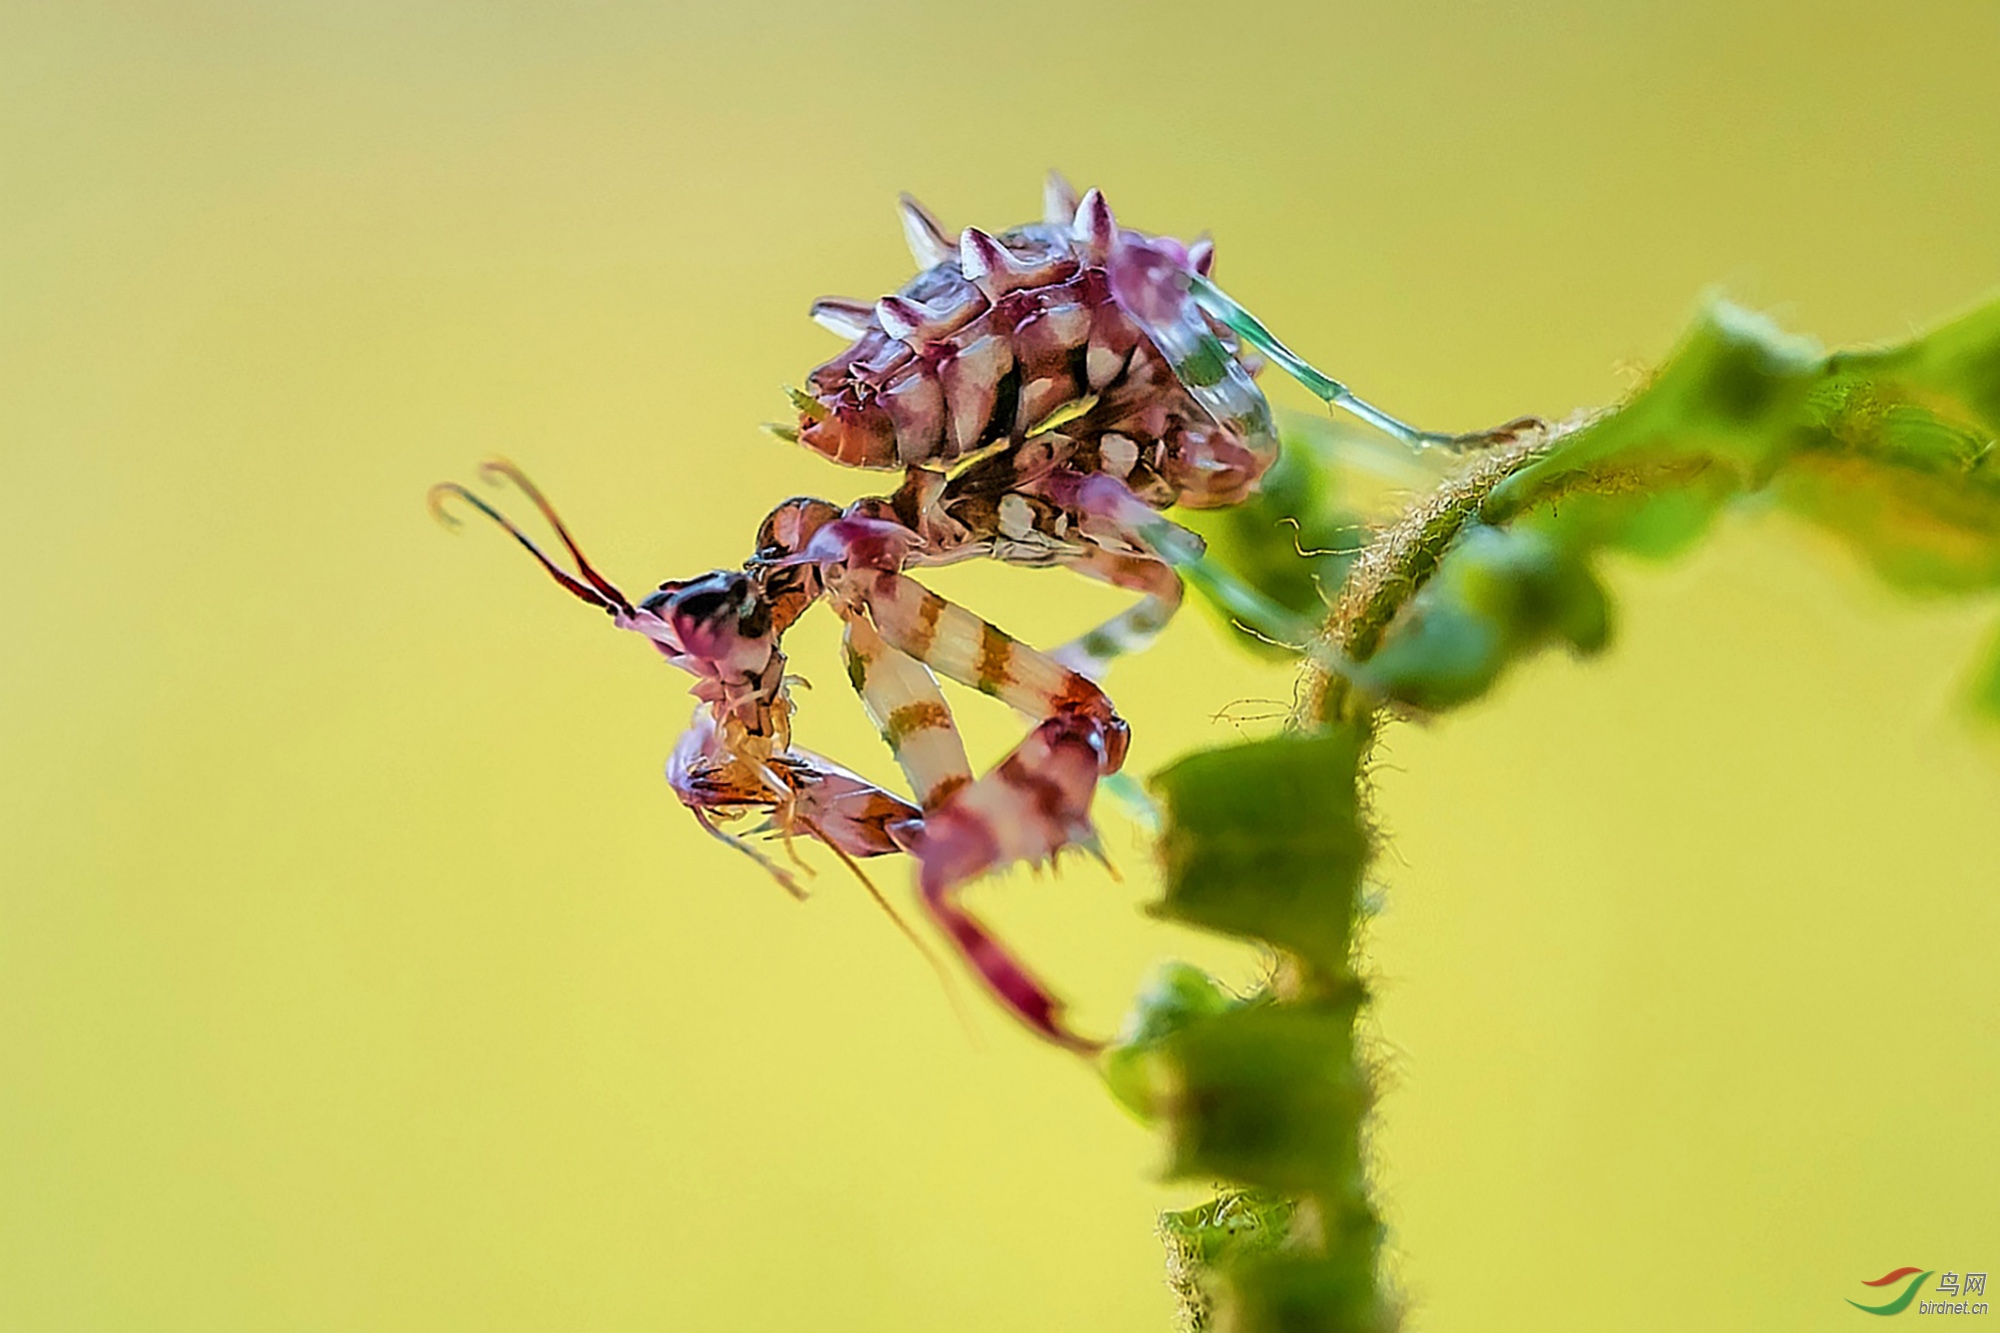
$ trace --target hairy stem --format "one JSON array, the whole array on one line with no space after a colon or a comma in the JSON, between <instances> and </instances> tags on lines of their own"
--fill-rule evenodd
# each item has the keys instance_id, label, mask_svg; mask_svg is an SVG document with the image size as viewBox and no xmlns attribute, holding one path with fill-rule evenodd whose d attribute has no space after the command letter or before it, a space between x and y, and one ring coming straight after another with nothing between
<instances>
[{"instance_id":1,"label":"hairy stem","mask_svg":"<svg viewBox=\"0 0 2000 1333\"><path fill-rule=\"evenodd\" d=\"M1104 1071L1114 1094L1166 1133L1172 1175L1229 1182L1215 1202L1161 1219L1186 1327L1243 1333L1381 1333L1396 1326L1398 1309L1377 1274L1382 1227L1368 1190L1364 1135L1374 1093L1355 1025L1367 995L1356 947L1366 911L1362 877L1379 844L1368 810L1366 759L1385 715L1448 710L1480 698L1509 666L1553 643L1591 654L1609 641L1610 605L1593 564L1606 549L1659 558L1685 549L1738 500L1788 510L1842 537L1894 585L1917 592L1991 594L2000 578L2000 303L1892 349L1830 356L1735 307L1716 306L1644 387L1615 410L1498 437L1368 542L1344 569L1283 734L1187 757L1158 776L1166 892L1157 914L1268 946L1277 961L1269 984L1241 998L1184 964L1162 968L1142 996ZM1305 551L1298 536L1338 531L1346 519L1309 503L1333 488L1297 473L1272 487L1269 502L1210 532L1212 554L1298 612L1299 566L1335 553ZM2000 714L2000 655L1970 696L1989 718Z\"/></svg>"},{"instance_id":2,"label":"hairy stem","mask_svg":"<svg viewBox=\"0 0 2000 1333\"><path fill-rule=\"evenodd\" d=\"M1547 453L1557 439L1575 429L1574 423L1521 434L1477 456L1368 543L1356 557L1334 600L1318 641L1334 652L1307 658L1292 725L1308 730L1369 715L1375 706L1348 675L1331 669L1328 660L1365 663L1377 649L1396 614L1437 570L1444 555L1501 481Z\"/></svg>"}]
</instances>

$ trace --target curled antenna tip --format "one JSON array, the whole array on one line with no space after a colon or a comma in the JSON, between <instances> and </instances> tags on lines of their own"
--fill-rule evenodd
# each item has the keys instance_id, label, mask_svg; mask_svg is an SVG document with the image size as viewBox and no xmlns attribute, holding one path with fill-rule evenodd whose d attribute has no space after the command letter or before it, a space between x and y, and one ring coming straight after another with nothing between
<instances>
[{"instance_id":1,"label":"curled antenna tip","mask_svg":"<svg viewBox=\"0 0 2000 1333\"><path fill-rule=\"evenodd\" d=\"M526 550L556 582L577 597L601 609L631 615L636 611L618 590L593 569L551 505L529 478L515 465L502 457L482 463L480 472L490 482L509 481L532 502L553 529L577 564L580 578L554 563L549 555L498 509L458 483L442 483L430 489L428 500L433 514L453 528L459 523L441 507L446 496L457 497L495 523Z\"/></svg>"},{"instance_id":2,"label":"curled antenna tip","mask_svg":"<svg viewBox=\"0 0 2000 1333\"><path fill-rule=\"evenodd\" d=\"M527 477L517 464L503 456L495 456L481 462L478 470L483 478L496 486L504 482L510 483L525 493L532 499L539 498L539 489Z\"/></svg>"},{"instance_id":3,"label":"curled antenna tip","mask_svg":"<svg viewBox=\"0 0 2000 1333\"><path fill-rule=\"evenodd\" d=\"M449 530L461 530L463 522L446 508L447 498L455 497L472 501L461 485L451 482L443 482L434 485L427 491L426 498L427 507L433 518Z\"/></svg>"}]
</instances>

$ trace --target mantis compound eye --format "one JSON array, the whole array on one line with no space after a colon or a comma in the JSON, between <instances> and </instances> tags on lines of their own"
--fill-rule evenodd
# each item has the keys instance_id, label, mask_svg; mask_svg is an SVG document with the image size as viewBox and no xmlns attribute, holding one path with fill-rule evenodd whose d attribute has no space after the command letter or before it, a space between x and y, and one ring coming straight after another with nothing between
<instances>
[{"instance_id":1,"label":"mantis compound eye","mask_svg":"<svg viewBox=\"0 0 2000 1333\"><path fill-rule=\"evenodd\" d=\"M746 641L762 640L771 628L770 611L750 577L736 571L716 571L692 580L667 582L640 604L667 624L692 656L713 660L721 660Z\"/></svg>"},{"instance_id":2,"label":"mantis compound eye","mask_svg":"<svg viewBox=\"0 0 2000 1333\"><path fill-rule=\"evenodd\" d=\"M840 509L825 501L806 497L797 497L785 502L767 516L758 532L756 562L776 561L800 552L819 529L840 516Z\"/></svg>"}]
</instances>

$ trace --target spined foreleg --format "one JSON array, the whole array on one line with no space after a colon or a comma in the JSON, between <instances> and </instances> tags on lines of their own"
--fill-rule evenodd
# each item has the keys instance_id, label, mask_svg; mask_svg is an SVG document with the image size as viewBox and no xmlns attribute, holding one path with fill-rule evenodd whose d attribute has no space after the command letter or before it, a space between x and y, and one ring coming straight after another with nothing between
<instances>
[{"instance_id":1,"label":"spined foreleg","mask_svg":"<svg viewBox=\"0 0 2000 1333\"><path fill-rule=\"evenodd\" d=\"M847 614L842 648L847 673L867 712L903 770L921 807L931 810L972 781L970 765L949 708L934 677L920 662L887 643L858 607Z\"/></svg>"},{"instance_id":2,"label":"spined foreleg","mask_svg":"<svg viewBox=\"0 0 2000 1333\"><path fill-rule=\"evenodd\" d=\"M919 888L925 908L998 998L1036 1032L1068 1048L1089 1052L1099 1045L1073 1032L1062 1020L1063 1003L957 901L963 885L989 870L1018 860L1043 860L1064 846L1079 845L1101 856L1087 813L1090 795L1104 770L1104 746L1096 724L1069 713L1046 719L991 772L966 787L927 818L917 846Z\"/></svg>"},{"instance_id":3,"label":"spined foreleg","mask_svg":"<svg viewBox=\"0 0 2000 1333\"><path fill-rule=\"evenodd\" d=\"M788 840L800 834L822 842L844 859L873 857L905 850L923 816L914 805L810 751L791 749L776 752L737 735L734 745L725 740L710 708L698 709L669 759L666 772L670 787L707 832L754 859L795 896L805 896L792 875L748 840L722 825L761 811L767 819L755 832L771 832Z\"/></svg>"},{"instance_id":4,"label":"spined foreleg","mask_svg":"<svg viewBox=\"0 0 2000 1333\"><path fill-rule=\"evenodd\" d=\"M946 675L983 691L1042 721L993 771L959 789L927 812L913 849L919 862L919 887L927 910L998 998L1035 1031L1065 1046L1086 1051L1094 1046L1063 1026L1060 1003L956 899L959 888L988 871L1019 861L1043 862L1070 845L1098 850L1088 808L1098 779L1121 766L1129 733L1107 698L1090 681L896 572L860 569L837 576L841 592L866 613L886 644Z\"/></svg>"},{"instance_id":5,"label":"spined foreleg","mask_svg":"<svg viewBox=\"0 0 2000 1333\"><path fill-rule=\"evenodd\" d=\"M843 592L863 607L885 642L943 675L1001 700L1032 718L1074 717L1095 727L1106 754L1105 772L1114 771L1122 764L1128 730L1100 689L1086 678L898 572L866 568L848 570L840 579Z\"/></svg>"}]
</instances>

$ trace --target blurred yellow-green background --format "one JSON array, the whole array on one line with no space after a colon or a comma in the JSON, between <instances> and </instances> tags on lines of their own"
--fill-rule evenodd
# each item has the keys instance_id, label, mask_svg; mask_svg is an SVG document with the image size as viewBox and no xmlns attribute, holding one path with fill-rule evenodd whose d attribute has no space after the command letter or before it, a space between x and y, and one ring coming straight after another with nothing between
<instances>
[{"instance_id":1,"label":"blurred yellow-green background","mask_svg":"<svg viewBox=\"0 0 2000 1333\"><path fill-rule=\"evenodd\" d=\"M635 586L739 561L764 510L794 491L855 496L869 485L757 432L833 341L803 318L810 297L889 291L908 270L889 205L907 187L958 224L1027 218L1048 165L1102 188L1133 225L1218 238L1223 280L1301 349L1381 403L1431 425L1461 427L1615 398L1714 284L1832 342L1891 339L2000 286L2000 10L1981 4L1406 5L14 3L0 7L0 756L0 1328L11 1330L518 1329L1164 1329L1170 1313L1151 1216L1198 1191L1154 1183L1157 1149L1075 1062L1033 1042L961 984L962 1022L920 960L830 862L803 908L691 824L658 775L688 705L682 680L561 595L490 529L449 537L423 514L424 487L505 452L545 484L606 570ZM1388 1091L1374 1145L1415 1329L1831 1329L1866 1320L1842 1302L1890 1267L2000 1269L1999 761L1950 709L1995 608L1896 602L1824 541L1782 520L1739 519L1686 564L1614 567L1623 629L1604 661L1540 660L1467 716L1390 735L1380 809L1396 840L1373 944ZM1086 865L982 886L974 901L1105 1030L1152 959L1174 952L1247 977L1257 960L1140 917L1155 888L1139 834L1107 821L1122 881ZM1290 686L1193 616L1111 678L1143 772L1279 706ZM1021 635L1054 642L1118 604L1062 574L973 569L940 583ZM876 774L890 773L816 621L796 634L807 742ZM1016 724L968 704L976 757L997 757Z\"/></svg>"}]
</instances>

